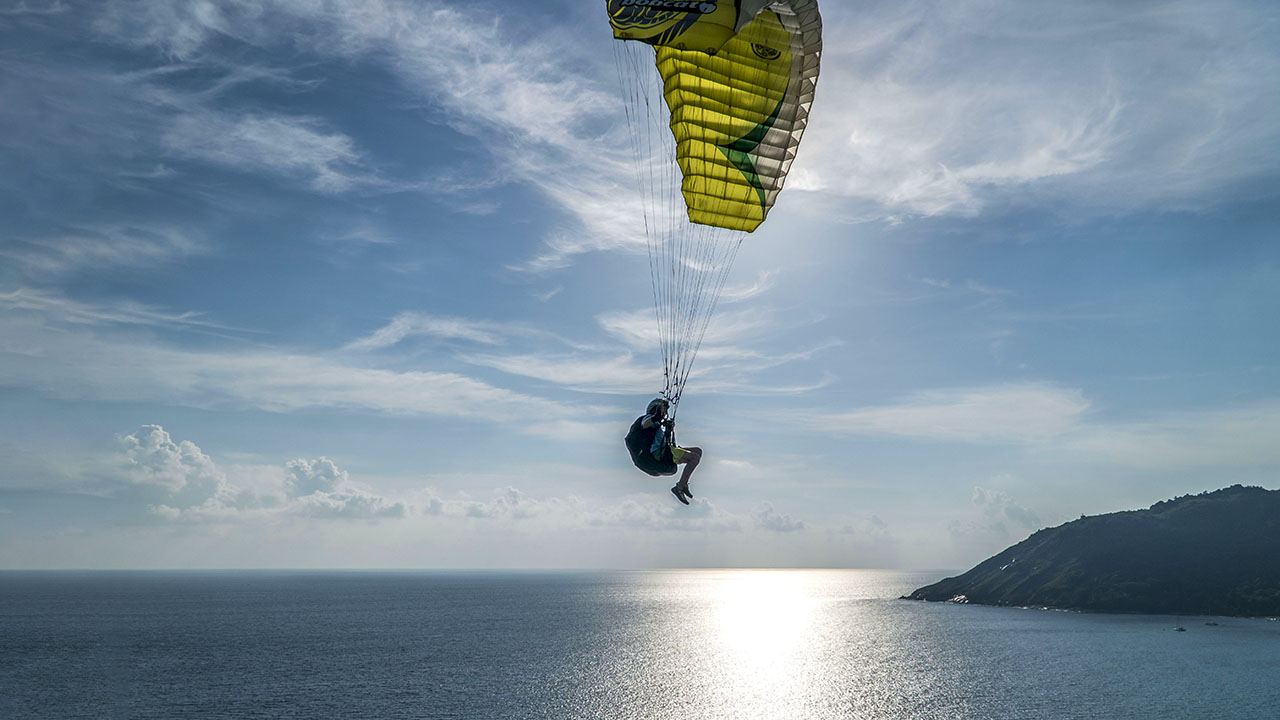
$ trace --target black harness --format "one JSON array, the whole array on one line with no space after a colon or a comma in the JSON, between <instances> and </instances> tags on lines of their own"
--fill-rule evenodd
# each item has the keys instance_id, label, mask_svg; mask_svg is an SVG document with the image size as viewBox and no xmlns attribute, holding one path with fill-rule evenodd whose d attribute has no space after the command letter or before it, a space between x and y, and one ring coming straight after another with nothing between
<instances>
[{"instance_id":1,"label":"black harness","mask_svg":"<svg viewBox=\"0 0 1280 720\"><path fill-rule=\"evenodd\" d=\"M671 449L675 442L673 425L667 428L666 436L656 456L652 451L653 442L661 426L655 425L649 428L643 428L643 422L647 415L637 419L632 425L626 437L625 442L635 466L642 471L652 476L674 475L678 469L672 455Z\"/></svg>"}]
</instances>

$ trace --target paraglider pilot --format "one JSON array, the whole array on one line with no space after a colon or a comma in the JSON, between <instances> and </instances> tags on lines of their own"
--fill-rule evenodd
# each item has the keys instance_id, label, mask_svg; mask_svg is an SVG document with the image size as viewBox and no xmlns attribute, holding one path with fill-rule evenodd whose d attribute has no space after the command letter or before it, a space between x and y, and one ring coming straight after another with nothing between
<instances>
[{"instance_id":1,"label":"paraglider pilot","mask_svg":"<svg viewBox=\"0 0 1280 720\"><path fill-rule=\"evenodd\" d=\"M629 451L636 467L652 476L675 475L679 465L684 465L680 479L671 489L672 494L681 502L687 505L693 496L689 489L689 478L701 460L702 450L697 447L684 448L675 444L674 421L666 416L670 406L665 398L656 398L648 404L645 414L634 421L625 439Z\"/></svg>"}]
</instances>

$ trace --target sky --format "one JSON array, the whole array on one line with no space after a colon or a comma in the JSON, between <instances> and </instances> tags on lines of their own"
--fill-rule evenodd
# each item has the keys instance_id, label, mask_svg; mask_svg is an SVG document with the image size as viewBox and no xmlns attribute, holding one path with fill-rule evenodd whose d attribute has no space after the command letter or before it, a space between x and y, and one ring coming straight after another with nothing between
<instances>
[{"instance_id":1,"label":"sky","mask_svg":"<svg viewBox=\"0 0 1280 720\"><path fill-rule=\"evenodd\" d=\"M767 222L744 242L680 408L680 442L704 448L688 508L631 465L621 438L660 386L648 261L612 39L602 1L278 0L152 2L0 0L0 568L529 568L794 567L967 568L1042 527L1236 484L1280 487L1280 46L1280 5L1266 0L823 2L824 53L811 120L785 188Z\"/></svg>"}]
</instances>

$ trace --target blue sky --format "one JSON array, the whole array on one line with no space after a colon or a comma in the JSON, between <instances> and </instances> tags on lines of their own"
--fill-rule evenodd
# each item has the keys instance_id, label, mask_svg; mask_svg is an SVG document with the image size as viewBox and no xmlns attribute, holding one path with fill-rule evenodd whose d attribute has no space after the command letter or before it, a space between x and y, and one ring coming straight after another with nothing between
<instances>
[{"instance_id":1,"label":"blue sky","mask_svg":"<svg viewBox=\"0 0 1280 720\"><path fill-rule=\"evenodd\" d=\"M1270 2L826 2L823 67L809 128L783 194L766 224L745 242L681 408L681 440L706 449L688 508L630 465L620 438L659 384L648 266L603 2L55 2L0 0L0 567L603 567L708 566L967 567L1045 525L1239 483L1275 488L1280 467L1280 162L1280 9Z\"/></svg>"}]
</instances>

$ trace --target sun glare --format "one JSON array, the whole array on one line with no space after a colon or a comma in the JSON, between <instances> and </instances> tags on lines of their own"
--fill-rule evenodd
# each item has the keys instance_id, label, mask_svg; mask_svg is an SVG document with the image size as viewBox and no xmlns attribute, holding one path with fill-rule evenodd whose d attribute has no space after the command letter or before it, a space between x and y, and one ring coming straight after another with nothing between
<instances>
[{"instance_id":1,"label":"sun glare","mask_svg":"<svg viewBox=\"0 0 1280 720\"><path fill-rule=\"evenodd\" d=\"M720 590L716 611L713 615L714 635L719 639L722 666L738 680L761 690L785 681L794 662L808 644L819 598L814 597L811 579L803 571L744 571L729 574Z\"/></svg>"}]
</instances>

